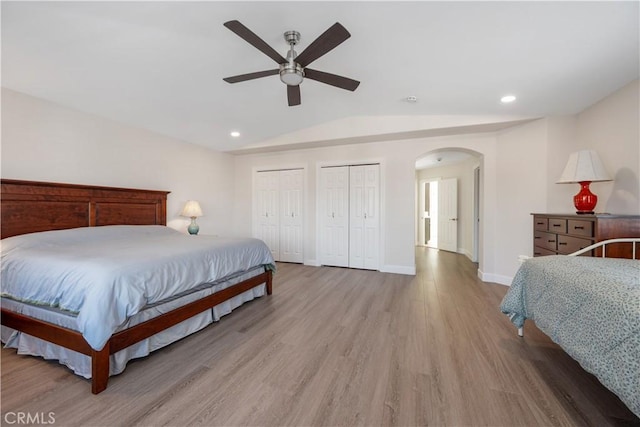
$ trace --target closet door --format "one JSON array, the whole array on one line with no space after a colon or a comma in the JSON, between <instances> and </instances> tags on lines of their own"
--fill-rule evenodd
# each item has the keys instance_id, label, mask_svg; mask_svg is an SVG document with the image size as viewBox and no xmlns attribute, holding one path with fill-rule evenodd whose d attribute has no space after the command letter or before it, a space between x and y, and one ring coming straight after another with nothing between
<instances>
[{"instance_id":1,"label":"closet door","mask_svg":"<svg viewBox=\"0 0 640 427\"><path fill-rule=\"evenodd\" d=\"M321 204L319 212L319 218L321 225L320 237L321 241L321 248L320 261L323 265L349 267L349 166L321 168L321 189L322 193L320 198Z\"/></svg>"},{"instance_id":2,"label":"closet door","mask_svg":"<svg viewBox=\"0 0 640 427\"><path fill-rule=\"evenodd\" d=\"M280 171L280 261L303 263L303 258L302 243L303 219L302 210L303 170L298 169L294 170Z\"/></svg>"},{"instance_id":3,"label":"closet door","mask_svg":"<svg viewBox=\"0 0 640 427\"><path fill-rule=\"evenodd\" d=\"M257 237L266 243L276 261L280 261L279 200L280 174L279 171L257 172L257 208L258 222Z\"/></svg>"},{"instance_id":4,"label":"closet door","mask_svg":"<svg viewBox=\"0 0 640 427\"><path fill-rule=\"evenodd\" d=\"M350 200L349 267L353 268L374 269L379 269L379 165L364 165L362 166L351 166L350 171Z\"/></svg>"},{"instance_id":5,"label":"closet door","mask_svg":"<svg viewBox=\"0 0 640 427\"><path fill-rule=\"evenodd\" d=\"M379 165L366 165L364 173L364 267L362 268L375 270L379 269L379 254L380 250L379 237L380 220L379 213L379 196L380 192L379 175Z\"/></svg>"}]
</instances>

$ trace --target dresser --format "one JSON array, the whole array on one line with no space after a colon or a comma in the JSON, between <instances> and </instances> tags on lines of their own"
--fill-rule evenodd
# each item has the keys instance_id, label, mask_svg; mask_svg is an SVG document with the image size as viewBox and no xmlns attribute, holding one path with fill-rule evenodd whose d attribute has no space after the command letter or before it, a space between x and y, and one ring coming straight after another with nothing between
<instances>
[{"instance_id":1,"label":"dresser","mask_svg":"<svg viewBox=\"0 0 640 427\"><path fill-rule=\"evenodd\" d=\"M553 214L533 213L533 256L539 256L559 254L569 254L603 240L626 237L640 237L640 215L624 215L602 214L587 215L567 214ZM632 247L630 243L607 245L606 253L607 257L624 258L632 258ZM584 254L586 256L600 256L602 250L598 249ZM640 252L640 245L636 246L636 253Z\"/></svg>"}]
</instances>

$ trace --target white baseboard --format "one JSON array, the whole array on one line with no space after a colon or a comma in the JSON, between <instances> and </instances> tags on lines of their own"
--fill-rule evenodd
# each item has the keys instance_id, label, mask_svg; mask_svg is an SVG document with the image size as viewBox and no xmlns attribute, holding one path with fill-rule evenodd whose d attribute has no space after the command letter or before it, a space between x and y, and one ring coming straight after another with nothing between
<instances>
[{"instance_id":1,"label":"white baseboard","mask_svg":"<svg viewBox=\"0 0 640 427\"><path fill-rule=\"evenodd\" d=\"M415 265L413 266L384 265L379 268L380 272L397 274L412 275L416 275L416 269ZM323 265L316 260L312 259L304 260L304 265L308 266L319 267Z\"/></svg>"},{"instance_id":2,"label":"white baseboard","mask_svg":"<svg viewBox=\"0 0 640 427\"><path fill-rule=\"evenodd\" d=\"M513 279L513 277L487 273L483 273L479 268L477 274L482 281L486 282L490 282L497 283L503 285L510 286Z\"/></svg>"},{"instance_id":3,"label":"white baseboard","mask_svg":"<svg viewBox=\"0 0 640 427\"><path fill-rule=\"evenodd\" d=\"M464 255L470 260L473 262L473 257L472 253L463 248L459 248L457 252L458 253Z\"/></svg>"},{"instance_id":4,"label":"white baseboard","mask_svg":"<svg viewBox=\"0 0 640 427\"><path fill-rule=\"evenodd\" d=\"M381 272L399 274L412 275L416 275L416 269L415 265L413 266L408 266L388 265L382 265L379 271Z\"/></svg>"}]
</instances>

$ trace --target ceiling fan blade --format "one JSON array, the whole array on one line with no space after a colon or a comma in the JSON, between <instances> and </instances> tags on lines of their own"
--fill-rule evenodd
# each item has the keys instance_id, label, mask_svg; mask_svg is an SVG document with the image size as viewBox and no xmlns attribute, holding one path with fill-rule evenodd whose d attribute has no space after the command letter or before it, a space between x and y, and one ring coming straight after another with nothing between
<instances>
[{"instance_id":1,"label":"ceiling fan blade","mask_svg":"<svg viewBox=\"0 0 640 427\"><path fill-rule=\"evenodd\" d=\"M303 71L305 72L305 77L323 83L337 87L343 89L353 91L359 86L360 82L352 79L337 75L307 68Z\"/></svg>"},{"instance_id":2,"label":"ceiling fan blade","mask_svg":"<svg viewBox=\"0 0 640 427\"><path fill-rule=\"evenodd\" d=\"M252 45L279 64L287 62L285 58L283 57L263 40L245 26L235 19L224 23L223 25Z\"/></svg>"},{"instance_id":3,"label":"ceiling fan blade","mask_svg":"<svg viewBox=\"0 0 640 427\"><path fill-rule=\"evenodd\" d=\"M238 75L230 77L224 78L222 79L229 83L236 83L254 79L275 75L279 74L279 69L272 69L274 70L269 70Z\"/></svg>"},{"instance_id":4,"label":"ceiling fan blade","mask_svg":"<svg viewBox=\"0 0 640 427\"><path fill-rule=\"evenodd\" d=\"M339 23L335 23L315 40L301 53L296 57L295 61L303 67L305 67L317 59L333 49L350 37L350 33Z\"/></svg>"},{"instance_id":5,"label":"ceiling fan blade","mask_svg":"<svg viewBox=\"0 0 640 427\"><path fill-rule=\"evenodd\" d=\"M298 86L291 86L287 85L287 90L288 104L289 106L293 106L300 105L301 103L301 96L299 84Z\"/></svg>"}]
</instances>

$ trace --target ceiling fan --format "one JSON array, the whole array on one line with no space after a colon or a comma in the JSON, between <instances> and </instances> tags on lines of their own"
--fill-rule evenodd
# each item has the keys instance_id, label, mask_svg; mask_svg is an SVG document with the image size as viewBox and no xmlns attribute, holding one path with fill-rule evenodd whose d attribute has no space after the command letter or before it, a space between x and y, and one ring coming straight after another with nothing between
<instances>
[{"instance_id":1,"label":"ceiling fan","mask_svg":"<svg viewBox=\"0 0 640 427\"><path fill-rule=\"evenodd\" d=\"M237 20L232 20L223 24L226 27L279 64L279 68L228 77L223 80L229 83L235 83L279 74L281 81L287 85L288 106L301 105L300 83L306 78L347 90L354 91L361 82L349 78L308 68L306 67L317 59L333 49L349 38L350 34L340 23L336 23L323 33L304 50L298 55L294 50L294 46L300 41L300 33L296 31L286 31L283 36L290 47L286 59L282 56L258 36Z\"/></svg>"}]
</instances>

